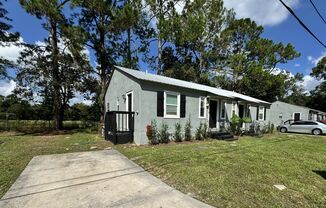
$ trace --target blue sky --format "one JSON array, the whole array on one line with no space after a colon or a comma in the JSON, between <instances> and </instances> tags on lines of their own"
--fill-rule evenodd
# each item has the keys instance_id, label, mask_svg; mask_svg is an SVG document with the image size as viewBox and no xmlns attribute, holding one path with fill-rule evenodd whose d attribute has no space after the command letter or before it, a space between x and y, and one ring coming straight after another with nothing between
<instances>
[{"instance_id":1,"label":"blue sky","mask_svg":"<svg viewBox=\"0 0 326 208\"><path fill-rule=\"evenodd\" d=\"M237 13L237 17L250 17L265 27L264 37L274 40L275 42L290 43L294 45L297 51L301 53L300 57L286 64L278 65L279 68L288 70L293 73L302 73L306 75L304 86L310 91L318 82L309 76L311 69L322 56L326 54L326 50L303 29L297 22L282 6L278 0L225 0L225 3L228 8L233 8ZM28 43L34 43L37 41L41 41L49 34L42 28L41 21L25 12L19 4L18 0L10 0L4 3L4 4L9 13L8 16L13 19L12 25L14 26L13 30L20 32L24 41ZM326 43L326 26L311 6L308 0L286 0L285 2L292 7L297 14L306 24L322 41ZM17 55L18 48L13 47L11 48L0 48L0 56L4 56L14 60ZM0 94L5 94L10 92L10 87L13 87L13 83L0 82ZM326 1L322 0L314 0L315 4L320 8L320 12L326 17ZM142 70L146 70L146 65L142 65ZM91 54L91 60L95 59Z\"/></svg>"}]
</instances>

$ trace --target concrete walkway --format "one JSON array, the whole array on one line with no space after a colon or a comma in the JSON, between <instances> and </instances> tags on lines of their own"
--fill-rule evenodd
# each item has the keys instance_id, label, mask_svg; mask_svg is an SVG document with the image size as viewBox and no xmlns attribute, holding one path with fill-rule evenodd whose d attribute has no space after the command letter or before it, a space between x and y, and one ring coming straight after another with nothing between
<instances>
[{"instance_id":1,"label":"concrete walkway","mask_svg":"<svg viewBox=\"0 0 326 208\"><path fill-rule=\"evenodd\" d=\"M10 189L0 201L0 208L24 207L29 208L40 208L63 207L67 208L92 207L96 208L107 207L192 207L211 207L174 189L156 178L115 150L105 150L103 151L73 153L56 155L40 156L34 157L20 176Z\"/></svg>"}]
</instances>

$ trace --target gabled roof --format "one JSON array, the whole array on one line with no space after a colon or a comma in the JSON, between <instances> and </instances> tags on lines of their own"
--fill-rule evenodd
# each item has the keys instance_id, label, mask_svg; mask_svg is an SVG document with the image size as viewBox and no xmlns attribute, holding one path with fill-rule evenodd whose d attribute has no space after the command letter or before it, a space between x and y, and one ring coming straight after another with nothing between
<instances>
[{"instance_id":1,"label":"gabled roof","mask_svg":"<svg viewBox=\"0 0 326 208\"><path fill-rule=\"evenodd\" d=\"M229 98L236 98L250 102L257 103L265 104L269 104L271 103L261 100L235 92L221 89L200 84L190 82L163 76L140 71L126 68L118 66L116 66L117 69L128 74L133 77L140 80L148 81L153 82L170 85L185 88L192 89L196 90L210 93L215 95L224 97Z\"/></svg>"}]
</instances>

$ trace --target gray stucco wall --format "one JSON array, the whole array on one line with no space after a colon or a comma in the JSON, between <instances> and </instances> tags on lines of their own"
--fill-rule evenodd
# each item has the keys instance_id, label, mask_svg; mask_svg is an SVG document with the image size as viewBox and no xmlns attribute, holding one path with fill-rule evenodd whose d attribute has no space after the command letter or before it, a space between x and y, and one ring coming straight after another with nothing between
<instances>
[{"instance_id":1,"label":"gray stucco wall","mask_svg":"<svg viewBox=\"0 0 326 208\"><path fill-rule=\"evenodd\" d=\"M140 131L140 136L142 134L141 143L148 143L146 132L146 126L151 124L151 120L155 119L159 128L164 123L168 125L170 133L174 132L174 125L179 122L182 126L183 129L187 120L191 117L191 123L193 127L193 134L196 128L200 125L200 122L204 123L205 121L207 124L207 118L208 112L206 109L206 118L199 118L199 97L208 95L204 92L202 92L162 84L150 82L142 81L141 83L142 93L141 91L142 102L140 124L141 128L137 130ZM186 95L186 118L171 118L157 117L157 91L168 91L183 94L181 95Z\"/></svg>"},{"instance_id":2,"label":"gray stucco wall","mask_svg":"<svg viewBox=\"0 0 326 208\"><path fill-rule=\"evenodd\" d=\"M138 80L132 77L117 70L114 70L110 83L105 96L105 107L106 111L116 111L118 110L122 111L126 111L126 101L122 97L127 93L133 91L133 111L137 113L135 113L135 127L134 125L135 130L143 128L140 125L140 115L142 102L141 101L141 88ZM135 143L140 144L141 142L140 138L144 135L139 135L139 131L134 132ZM119 109L118 108L119 105Z\"/></svg>"},{"instance_id":3,"label":"gray stucco wall","mask_svg":"<svg viewBox=\"0 0 326 208\"><path fill-rule=\"evenodd\" d=\"M208 124L209 114L209 108L206 106L206 114L205 118L199 118L199 97L202 96L206 97L209 96L210 98L218 101L218 112L220 113L221 102L222 100L226 101L226 119L220 119L220 115L218 113L218 121L220 122L225 121L227 126L232 114L232 99L228 99L208 94L204 92L157 83L139 80L136 79L129 75L119 71L120 70L115 70L112 76L105 98L105 105L106 109L111 111L115 110L126 111L126 101L122 96L131 91L133 92L133 110L135 113L135 125L134 140L136 144L148 144L148 139L146 135L146 126L151 124L151 120L155 119L159 128L160 128L163 122L169 126L169 132L173 133L175 129L174 126L178 121L182 126L183 131L187 120L191 117L192 130L194 136L196 128L200 125L200 122ZM186 95L186 118L171 118L157 117L157 91L168 91L183 94L181 95ZM256 120L257 108L257 104L251 102L251 116L252 120ZM268 123L270 113L269 106L266 106L266 121L259 121L262 123ZM244 102L245 108L248 103Z\"/></svg>"},{"instance_id":4,"label":"gray stucco wall","mask_svg":"<svg viewBox=\"0 0 326 208\"><path fill-rule=\"evenodd\" d=\"M278 101L275 102L271 104L271 114L270 121L276 126L281 124L281 123L290 119L293 119L293 114L296 113L301 113L301 120L308 120L309 114L309 110L308 108L294 105Z\"/></svg>"}]
</instances>

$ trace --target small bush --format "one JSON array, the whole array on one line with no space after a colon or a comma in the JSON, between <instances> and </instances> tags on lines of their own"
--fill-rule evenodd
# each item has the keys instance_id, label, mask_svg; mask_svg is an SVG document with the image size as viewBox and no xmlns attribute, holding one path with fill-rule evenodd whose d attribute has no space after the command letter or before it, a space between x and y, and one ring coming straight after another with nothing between
<instances>
[{"instance_id":1,"label":"small bush","mask_svg":"<svg viewBox=\"0 0 326 208\"><path fill-rule=\"evenodd\" d=\"M235 115L234 114L231 118L230 126L231 130L231 134L232 133L235 135L240 135L241 133L242 120L239 116Z\"/></svg>"},{"instance_id":2,"label":"small bush","mask_svg":"<svg viewBox=\"0 0 326 208\"><path fill-rule=\"evenodd\" d=\"M200 121L200 124L198 128L196 130L195 139L198 140L203 140L204 136L203 138L203 125Z\"/></svg>"},{"instance_id":3,"label":"small bush","mask_svg":"<svg viewBox=\"0 0 326 208\"><path fill-rule=\"evenodd\" d=\"M190 118L189 118L186 123L185 126L185 141L191 141L192 137L191 128L192 130L191 122Z\"/></svg>"},{"instance_id":4,"label":"small bush","mask_svg":"<svg viewBox=\"0 0 326 208\"><path fill-rule=\"evenodd\" d=\"M151 145L155 145L159 143L159 134L156 122L156 120L152 120L151 123L151 132L149 136L148 135L149 142Z\"/></svg>"},{"instance_id":5,"label":"small bush","mask_svg":"<svg viewBox=\"0 0 326 208\"><path fill-rule=\"evenodd\" d=\"M274 132L274 128L275 128L274 124L271 124L270 132L268 133L273 134Z\"/></svg>"},{"instance_id":6,"label":"small bush","mask_svg":"<svg viewBox=\"0 0 326 208\"><path fill-rule=\"evenodd\" d=\"M180 123L175 123L175 126L174 139L175 142L182 142L182 137L181 130L182 128Z\"/></svg>"},{"instance_id":7,"label":"small bush","mask_svg":"<svg viewBox=\"0 0 326 208\"><path fill-rule=\"evenodd\" d=\"M207 123L205 122L203 125L203 135L204 139L207 139L209 136L209 131Z\"/></svg>"},{"instance_id":8,"label":"small bush","mask_svg":"<svg viewBox=\"0 0 326 208\"><path fill-rule=\"evenodd\" d=\"M160 134L160 143L169 143L170 139L169 140L168 125L164 123L163 122L161 127Z\"/></svg>"}]
</instances>

